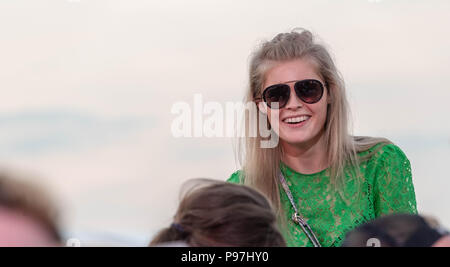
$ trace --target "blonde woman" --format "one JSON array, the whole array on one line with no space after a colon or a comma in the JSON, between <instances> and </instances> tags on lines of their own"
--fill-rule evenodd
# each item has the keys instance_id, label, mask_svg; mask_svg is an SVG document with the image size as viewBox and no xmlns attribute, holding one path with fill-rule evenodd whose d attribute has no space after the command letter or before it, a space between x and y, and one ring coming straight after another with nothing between
<instances>
[{"instance_id":1,"label":"blonde woman","mask_svg":"<svg viewBox=\"0 0 450 267\"><path fill-rule=\"evenodd\" d=\"M264 148L260 147L262 136L245 138L240 150L242 170L235 172L227 181L246 184L259 190L270 199L277 213L279 224L288 246L340 246L348 231L363 223L386 214L397 213L417 213L416 202L409 161L400 148L383 138L361 137L351 136L348 127L348 104L346 99L344 83L332 59L324 46L316 42L311 32L304 30L295 30L289 33L280 33L271 40L264 43L255 51L251 58L249 74L249 87L245 100L255 102L261 115L266 116L270 126L271 118L278 118L279 128L275 130L280 138L276 148ZM257 123L247 119L246 124Z\"/></svg>"}]
</instances>

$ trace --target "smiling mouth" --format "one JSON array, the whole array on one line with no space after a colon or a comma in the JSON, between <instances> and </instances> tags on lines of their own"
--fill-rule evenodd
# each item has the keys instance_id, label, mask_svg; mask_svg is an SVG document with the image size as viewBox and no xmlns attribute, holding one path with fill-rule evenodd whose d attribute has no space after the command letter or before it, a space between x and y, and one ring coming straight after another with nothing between
<instances>
[{"instance_id":1,"label":"smiling mouth","mask_svg":"<svg viewBox=\"0 0 450 267\"><path fill-rule=\"evenodd\" d=\"M308 120L312 116L304 115L302 116L294 117L283 119L282 121L288 124L298 124Z\"/></svg>"}]
</instances>

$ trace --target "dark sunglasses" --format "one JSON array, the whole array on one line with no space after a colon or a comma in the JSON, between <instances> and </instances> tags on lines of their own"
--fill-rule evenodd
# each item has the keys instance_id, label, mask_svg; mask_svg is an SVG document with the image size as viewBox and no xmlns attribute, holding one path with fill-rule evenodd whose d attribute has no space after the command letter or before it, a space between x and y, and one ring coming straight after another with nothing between
<instances>
[{"instance_id":1,"label":"dark sunglasses","mask_svg":"<svg viewBox=\"0 0 450 267\"><path fill-rule=\"evenodd\" d=\"M318 102L322 98L324 90L324 85L320 81L313 79L308 79L304 80L296 81L294 85L294 89L297 96L304 102L308 104L313 104ZM268 87L263 91L262 96L263 101L272 109L271 103L278 102L278 108L282 108L285 107L289 100L291 91L289 84L276 84Z\"/></svg>"}]
</instances>

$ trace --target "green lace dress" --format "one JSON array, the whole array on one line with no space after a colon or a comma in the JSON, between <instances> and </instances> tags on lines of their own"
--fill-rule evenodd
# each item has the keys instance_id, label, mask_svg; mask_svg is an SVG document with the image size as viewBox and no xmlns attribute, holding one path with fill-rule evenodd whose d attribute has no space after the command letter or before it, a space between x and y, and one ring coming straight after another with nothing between
<instances>
[{"instance_id":1,"label":"green lace dress","mask_svg":"<svg viewBox=\"0 0 450 267\"><path fill-rule=\"evenodd\" d=\"M281 162L280 168L297 203L299 211L317 236L322 246L340 246L348 231L361 224L386 214L395 213L417 213L415 194L412 180L410 162L400 148L391 143L382 147L366 161L359 165L362 178L358 183L346 168L345 183L344 189L339 192L332 188L328 174L328 169L312 174L300 174ZM287 228L280 227L285 238L288 246L312 246L312 244L299 226L291 220L287 219ZM281 204L290 219L293 213L293 209L285 192L281 188L280 193ZM236 171L227 181L234 183L241 183L245 177L241 171ZM368 150L357 154L363 156L380 146L380 144Z\"/></svg>"}]
</instances>

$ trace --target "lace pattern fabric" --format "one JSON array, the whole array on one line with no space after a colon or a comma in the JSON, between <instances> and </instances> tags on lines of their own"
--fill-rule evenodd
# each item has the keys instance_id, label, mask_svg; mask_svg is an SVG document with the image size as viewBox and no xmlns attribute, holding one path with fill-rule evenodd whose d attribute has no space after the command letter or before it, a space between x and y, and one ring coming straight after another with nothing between
<instances>
[{"instance_id":1,"label":"lace pattern fabric","mask_svg":"<svg viewBox=\"0 0 450 267\"><path fill-rule=\"evenodd\" d=\"M322 246L340 246L348 231L361 224L386 214L395 213L417 213L415 194L412 179L410 163L404 153L396 145L390 144L382 147L368 160L359 165L361 177L357 181L348 167L345 172L344 188L340 190L334 190L330 182L330 178L327 170L312 174L303 174L296 172L284 164L281 164L281 170L286 179L293 196L297 201L298 209L317 236ZM288 219L286 229L283 234L289 246L312 246L312 244L303 232L301 228L290 219L293 213L289 200L284 191L280 189L280 196L283 209ZM230 182L239 183L242 172L237 170L228 180ZM377 148L375 146L370 150L358 154L362 156Z\"/></svg>"}]
</instances>

